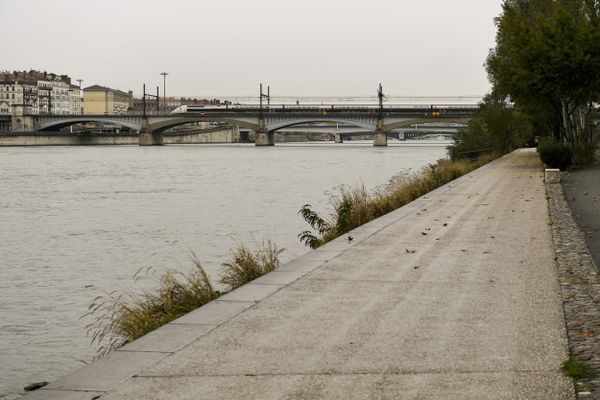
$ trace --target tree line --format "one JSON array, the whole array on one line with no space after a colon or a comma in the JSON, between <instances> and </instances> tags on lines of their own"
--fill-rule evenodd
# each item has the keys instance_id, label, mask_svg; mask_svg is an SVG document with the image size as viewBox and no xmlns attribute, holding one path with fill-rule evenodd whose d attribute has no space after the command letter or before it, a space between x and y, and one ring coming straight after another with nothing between
<instances>
[{"instance_id":1,"label":"tree line","mask_svg":"<svg viewBox=\"0 0 600 400\"><path fill-rule=\"evenodd\" d=\"M484 65L493 88L491 93L487 95L476 118L472 120L467 129L458 135L456 144L451 150L454 157L460 157L472 150L491 148L496 152L504 153L532 142L534 136L549 136L560 142L572 144L584 142L590 144L593 140L591 123L595 115L595 109L600 98L600 0L504 0L501 13L495 20L497 28L496 47L491 50Z\"/></svg>"}]
</instances>

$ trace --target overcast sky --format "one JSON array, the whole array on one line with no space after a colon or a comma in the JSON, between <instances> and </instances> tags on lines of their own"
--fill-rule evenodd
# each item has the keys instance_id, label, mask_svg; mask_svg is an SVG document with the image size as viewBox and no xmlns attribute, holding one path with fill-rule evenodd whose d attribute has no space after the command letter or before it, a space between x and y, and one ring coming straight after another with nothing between
<instances>
[{"instance_id":1,"label":"overcast sky","mask_svg":"<svg viewBox=\"0 0 600 400\"><path fill-rule=\"evenodd\" d=\"M501 0L165 0L0 0L0 25L4 33L0 69L38 69L83 79L83 87L98 84L140 94L143 82L153 89L163 81L160 72L167 71L167 95L188 96L247 96L256 94L260 82L270 85L272 94L298 96L374 95L380 81L386 94L393 96L433 96L484 95L490 87L482 65L490 48L494 47L495 29L493 20L500 12Z\"/></svg>"}]
</instances>

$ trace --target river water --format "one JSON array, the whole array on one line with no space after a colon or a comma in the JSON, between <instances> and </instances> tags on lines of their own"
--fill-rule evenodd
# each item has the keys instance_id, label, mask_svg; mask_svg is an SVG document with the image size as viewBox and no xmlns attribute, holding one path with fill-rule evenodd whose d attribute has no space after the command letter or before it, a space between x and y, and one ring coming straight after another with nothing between
<instances>
[{"instance_id":1,"label":"river water","mask_svg":"<svg viewBox=\"0 0 600 400\"><path fill-rule=\"evenodd\" d=\"M131 276L140 268L151 266L157 269L170 268L186 271L191 268L190 253L195 253L212 277L218 277L219 265L228 258L230 249L238 242L253 244L267 237L286 250L282 255L284 262L308 251L297 239L297 234L308 227L297 213L303 204L310 203L321 211L327 210L329 193L342 184L354 186L360 184L372 189L387 182L393 175L417 170L446 155L445 142L395 143L386 148L374 148L370 142L340 144L324 143L300 144L279 144L274 148L257 148L252 145L211 145L148 147L128 146L86 147L32 147L0 148L0 395L18 392L30 382L54 380L92 360L95 351L85 334L86 320L79 320L97 293L91 286L107 290L131 291L136 288Z\"/></svg>"}]
</instances>

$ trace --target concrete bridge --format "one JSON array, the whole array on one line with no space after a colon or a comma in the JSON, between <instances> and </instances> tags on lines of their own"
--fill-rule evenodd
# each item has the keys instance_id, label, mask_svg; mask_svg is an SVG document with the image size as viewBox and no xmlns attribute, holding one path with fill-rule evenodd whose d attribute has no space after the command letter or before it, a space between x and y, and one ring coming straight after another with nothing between
<instances>
[{"instance_id":1,"label":"concrete bridge","mask_svg":"<svg viewBox=\"0 0 600 400\"><path fill-rule=\"evenodd\" d=\"M309 124L307 125L298 125L286 128L276 131L280 136L293 135L301 135L320 134L327 137L335 139L336 143L343 143L344 140L350 140L357 137L373 136L373 131L358 127L339 125L320 125ZM403 140L414 139L430 135L441 135L452 138L460 130L465 128L465 125L453 125L452 126L444 125L432 125L413 127L401 128L386 132L388 138L393 138Z\"/></svg>"},{"instance_id":2,"label":"concrete bridge","mask_svg":"<svg viewBox=\"0 0 600 400\"><path fill-rule=\"evenodd\" d=\"M163 132L177 126L197 122L220 122L251 130L255 132L257 146L270 146L274 144L273 135L276 131L298 125L320 122L336 123L361 128L374 134L374 146L387 146L387 132L417 124L433 123L446 124L457 123L464 124L473 116L477 108L471 107L436 108L430 107L387 107L379 108L329 105L331 106L283 106L267 108L260 108L256 106L234 106L219 109L209 108L203 111L161 115L140 115L134 114L112 115L34 115L12 116L11 123L13 131L52 131L87 122L109 123L126 127L139 133L139 145L163 145Z\"/></svg>"}]
</instances>

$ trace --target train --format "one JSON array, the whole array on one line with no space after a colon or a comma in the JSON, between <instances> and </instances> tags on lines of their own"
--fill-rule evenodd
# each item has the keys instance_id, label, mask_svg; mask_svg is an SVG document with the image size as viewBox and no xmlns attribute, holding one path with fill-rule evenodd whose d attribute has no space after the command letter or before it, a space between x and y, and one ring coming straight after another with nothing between
<instances>
[{"instance_id":1,"label":"train","mask_svg":"<svg viewBox=\"0 0 600 400\"><path fill-rule=\"evenodd\" d=\"M309 112L315 111L340 112L354 112L358 111L363 112L366 110L370 112L378 112L379 105L369 104L347 104L335 105L331 104L327 105L323 104L286 104L270 105L264 104L263 107L264 112L306 111ZM227 104L225 105L183 105L176 108L171 112L172 115L185 114L202 114L208 112L255 112L261 107L257 104ZM417 112L426 112L439 111L443 113L447 111L458 110L475 110L479 106L462 104L424 105L387 104L383 107L386 112L394 111Z\"/></svg>"}]
</instances>

